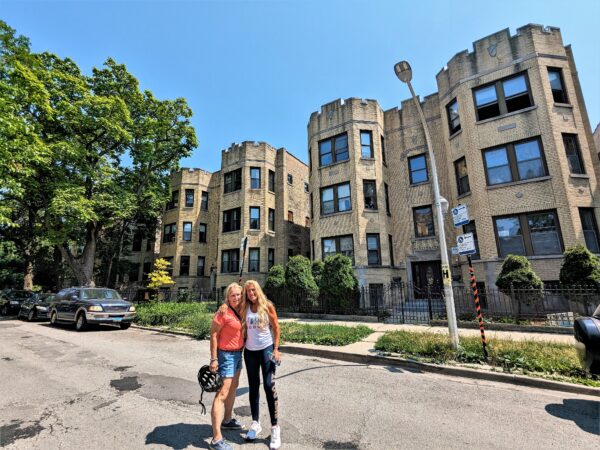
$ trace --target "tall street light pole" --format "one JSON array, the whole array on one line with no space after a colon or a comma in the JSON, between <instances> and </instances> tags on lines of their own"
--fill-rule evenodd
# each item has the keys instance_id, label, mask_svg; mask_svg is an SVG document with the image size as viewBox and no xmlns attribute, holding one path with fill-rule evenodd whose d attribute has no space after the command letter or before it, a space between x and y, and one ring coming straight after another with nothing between
<instances>
[{"instance_id":1,"label":"tall street light pole","mask_svg":"<svg viewBox=\"0 0 600 450\"><path fill-rule=\"evenodd\" d=\"M416 96L411 84L412 74L412 70L410 64L406 61L402 61L393 66L397 77L408 85L414 102L418 111L425 135L430 162L433 182L435 209L436 207L437 225L439 236L439 245L440 249L445 302L447 314L449 331L453 348L457 351L459 343L455 307L450 275L450 270L448 254L445 234L444 219L444 214L442 202L445 202L447 210L448 202L440 196L438 180L435 157L427 124L419 101Z\"/></svg>"}]
</instances>

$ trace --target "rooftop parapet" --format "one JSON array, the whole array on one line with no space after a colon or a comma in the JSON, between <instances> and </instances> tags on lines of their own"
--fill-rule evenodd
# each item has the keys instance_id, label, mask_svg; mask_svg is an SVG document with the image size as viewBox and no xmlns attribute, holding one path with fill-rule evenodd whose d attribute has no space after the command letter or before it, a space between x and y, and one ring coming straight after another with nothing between
<instances>
[{"instance_id":1,"label":"rooftop parapet","mask_svg":"<svg viewBox=\"0 0 600 450\"><path fill-rule=\"evenodd\" d=\"M560 29L556 27L546 27L536 24L528 24L517 29L516 34L511 37L509 28L499 31L473 42L473 51L463 50L452 57L447 64L436 76L440 97L444 96L457 85L468 78L482 75L508 65L529 55L535 54L542 55L550 54L564 56L565 52Z\"/></svg>"},{"instance_id":2,"label":"rooftop parapet","mask_svg":"<svg viewBox=\"0 0 600 450\"><path fill-rule=\"evenodd\" d=\"M333 124L340 124L353 119L371 120L376 121L382 118L382 111L377 100L351 97L346 99L337 99L321 106L320 111L313 112L310 116L308 127L316 127L316 129L324 129L329 127Z\"/></svg>"}]
</instances>

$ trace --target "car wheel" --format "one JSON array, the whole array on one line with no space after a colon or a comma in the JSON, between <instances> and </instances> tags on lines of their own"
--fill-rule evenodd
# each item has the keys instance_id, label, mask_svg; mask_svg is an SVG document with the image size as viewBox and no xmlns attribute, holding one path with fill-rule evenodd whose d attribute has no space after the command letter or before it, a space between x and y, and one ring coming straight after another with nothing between
<instances>
[{"instance_id":1,"label":"car wheel","mask_svg":"<svg viewBox=\"0 0 600 450\"><path fill-rule=\"evenodd\" d=\"M78 314L75 325L75 329L78 331L84 331L87 327L87 321L84 313L83 312Z\"/></svg>"},{"instance_id":2,"label":"car wheel","mask_svg":"<svg viewBox=\"0 0 600 450\"><path fill-rule=\"evenodd\" d=\"M7 305L4 305L1 310L0 313L1 315L6 316L8 315L8 309Z\"/></svg>"},{"instance_id":3,"label":"car wheel","mask_svg":"<svg viewBox=\"0 0 600 450\"><path fill-rule=\"evenodd\" d=\"M27 320L31 322L32 321L35 319L35 309L32 308L29 312L27 316Z\"/></svg>"},{"instance_id":4,"label":"car wheel","mask_svg":"<svg viewBox=\"0 0 600 450\"><path fill-rule=\"evenodd\" d=\"M127 330L129 327L130 329L131 323L121 323L120 326L121 330Z\"/></svg>"},{"instance_id":5,"label":"car wheel","mask_svg":"<svg viewBox=\"0 0 600 450\"><path fill-rule=\"evenodd\" d=\"M57 314L56 310L54 310L51 312L50 319L50 324L54 326L57 325Z\"/></svg>"}]
</instances>

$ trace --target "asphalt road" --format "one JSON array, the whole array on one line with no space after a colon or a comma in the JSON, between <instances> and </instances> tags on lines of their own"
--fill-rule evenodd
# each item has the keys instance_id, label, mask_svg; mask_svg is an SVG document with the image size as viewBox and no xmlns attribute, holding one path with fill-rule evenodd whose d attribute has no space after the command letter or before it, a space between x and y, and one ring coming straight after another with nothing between
<instances>
[{"instance_id":1,"label":"asphalt road","mask_svg":"<svg viewBox=\"0 0 600 450\"><path fill-rule=\"evenodd\" d=\"M107 327L81 333L67 327L54 328L45 323L31 323L2 319L0 323L0 446L22 449L164 449L207 448L211 435L210 416L201 414L198 402L200 392L196 379L197 369L209 359L208 342L188 338L132 329L125 331ZM368 366L284 354L276 385L279 393L283 449L350 449L463 448L470 446L485 448L600 449L600 402L598 398L402 370L394 367ZM238 448L256 449L268 448L269 424L263 395L261 407L262 438L251 444L245 443L239 431L226 431L224 436ZM250 424L246 378L243 373L234 412L244 423ZM213 395L204 396L210 406Z\"/></svg>"}]
</instances>

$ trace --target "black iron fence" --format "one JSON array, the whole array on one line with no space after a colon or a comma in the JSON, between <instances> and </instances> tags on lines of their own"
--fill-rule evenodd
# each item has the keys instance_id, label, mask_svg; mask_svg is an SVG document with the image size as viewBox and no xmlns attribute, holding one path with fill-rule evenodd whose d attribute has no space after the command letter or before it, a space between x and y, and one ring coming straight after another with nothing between
<instances>
[{"instance_id":1,"label":"black iron fence","mask_svg":"<svg viewBox=\"0 0 600 450\"><path fill-rule=\"evenodd\" d=\"M384 321L394 323L428 323L432 320L446 320L447 316L443 288L435 286L424 289L408 283L392 283L363 286L355 293L344 296L319 295L313 296L292 293L285 289L270 293L271 300L276 304L279 311L324 314L375 316ZM591 315L600 302L600 291L596 289L577 288L573 289L551 288L540 290L525 290L514 289L508 293L501 292L497 289L483 289L479 291L479 299L485 321L492 322L517 323L552 326L572 326L575 318L582 315ZM454 287L453 291L457 320L476 321L476 316L473 292L469 287Z\"/></svg>"},{"instance_id":2,"label":"black iron fence","mask_svg":"<svg viewBox=\"0 0 600 450\"><path fill-rule=\"evenodd\" d=\"M134 287L125 289L119 291L122 297L127 300L138 304L151 301L178 302L195 302L222 301L222 294L220 290L211 291L194 289L181 289L175 290L163 289L155 290L138 287Z\"/></svg>"},{"instance_id":3,"label":"black iron fence","mask_svg":"<svg viewBox=\"0 0 600 450\"><path fill-rule=\"evenodd\" d=\"M301 292L295 292L285 288L269 291L269 297L277 307L278 312L317 314L374 316L380 320L392 323L426 324L433 320L447 320L443 288L435 286L424 289L408 283L392 283L364 286L346 295L308 294ZM479 291L480 303L485 322L518 323L551 326L572 326L576 317L591 314L600 303L600 290L581 288L546 288L542 290L525 290L513 289L506 294L496 289L485 288ZM133 288L121 291L122 296L135 303L141 303L152 300L171 302L188 302L223 301L221 290L205 291L192 289L164 290L155 291L141 288ZM458 320L475 321L476 317L473 293L469 287L453 287L456 316Z\"/></svg>"}]
</instances>

